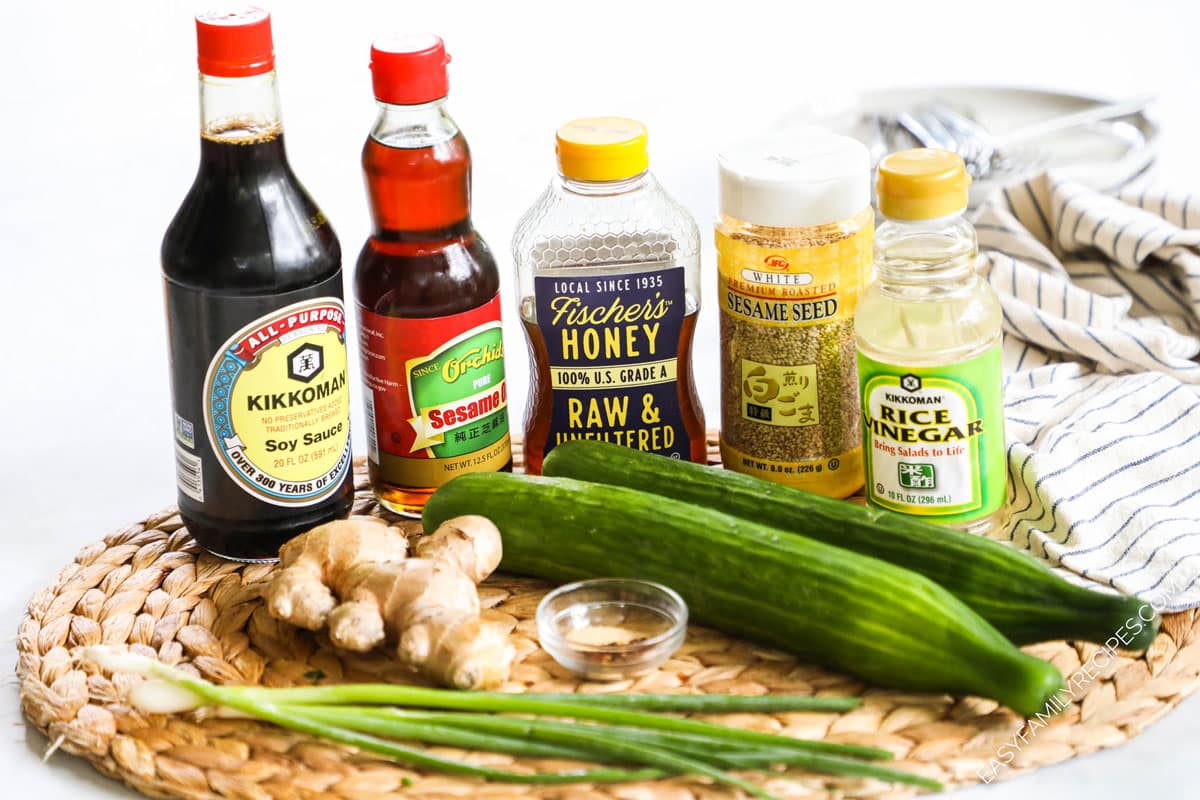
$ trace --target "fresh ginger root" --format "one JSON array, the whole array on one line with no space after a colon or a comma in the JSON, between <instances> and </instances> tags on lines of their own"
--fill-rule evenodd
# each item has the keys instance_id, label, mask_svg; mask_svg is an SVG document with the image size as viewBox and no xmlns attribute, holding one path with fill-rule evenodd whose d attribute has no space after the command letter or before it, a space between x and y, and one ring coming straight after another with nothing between
<instances>
[{"instance_id":1,"label":"fresh ginger root","mask_svg":"<svg viewBox=\"0 0 1200 800\"><path fill-rule=\"evenodd\" d=\"M499 531L487 517L468 515L445 520L434 533L418 540L415 547L416 556L423 559L442 560L453 564L475 584L480 583L499 566L502 556L502 545Z\"/></svg>"},{"instance_id":2,"label":"fresh ginger root","mask_svg":"<svg viewBox=\"0 0 1200 800\"><path fill-rule=\"evenodd\" d=\"M310 630L318 630L325 626L329 616L337 604L333 592L341 593L338 587L347 585L348 573L358 565L367 562L390 562L404 560L408 551L405 537L393 531L381 520L363 517L336 521L320 526L284 544L279 553L280 570L273 579L265 595L269 613L275 617Z\"/></svg>"},{"instance_id":3,"label":"fresh ginger root","mask_svg":"<svg viewBox=\"0 0 1200 800\"><path fill-rule=\"evenodd\" d=\"M476 584L450 562L416 558L401 562L360 566L357 584L331 616L329 633L336 645L358 652L372 647L375 620L381 620L388 638L398 643L397 652L401 661L421 670L426 676L458 688L494 688L506 682L514 654L506 633L496 626L482 624Z\"/></svg>"},{"instance_id":4,"label":"fresh ginger root","mask_svg":"<svg viewBox=\"0 0 1200 800\"><path fill-rule=\"evenodd\" d=\"M434 679L459 688L494 688L507 680L514 654L506 634L495 626L481 624L477 584L498 567L502 553L500 534L493 523L482 516L467 516L450 519L415 545L416 558L406 558L406 540L378 520L362 518L325 524L287 543L280 551L281 569L263 593L271 615L313 631L327 626L331 641L340 648L363 653L387 640L396 642L399 659Z\"/></svg>"}]
</instances>

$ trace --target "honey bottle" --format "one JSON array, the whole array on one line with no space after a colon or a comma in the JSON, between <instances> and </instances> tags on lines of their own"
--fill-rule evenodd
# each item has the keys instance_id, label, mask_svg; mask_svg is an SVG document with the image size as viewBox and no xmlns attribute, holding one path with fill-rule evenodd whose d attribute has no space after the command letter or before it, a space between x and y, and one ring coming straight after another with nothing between
<instances>
[{"instance_id":1,"label":"honey bottle","mask_svg":"<svg viewBox=\"0 0 1200 800\"><path fill-rule=\"evenodd\" d=\"M525 462L528 473L540 474L543 457L557 444L573 439L598 439L644 451L699 462L706 461L705 425L693 378L690 349L700 304L699 235L695 220L666 193L648 169L647 128L629 118L601 117L572 121L557 130L558 174L520 222L513 241L522 319L531 350L531 390L525 418Z\"/></svg>"},{"instance_id":2,"label":"honey bottle","mask_svg":"<svg viewBox=\"0 0 1200 800\"><path fill-rule=\"evenodd\" d=\"M448 58L442 40L432 34L381 39L371 47L371 69L379 113L361 154L374 226L358 258L353 287L359 316L370 478L379 503L397 513L418 516L430 494L451 478L465 472L511 470L498 269L489 248L473 226L470 214L470 153L465 138L446 110Z\"/></svg>"}]
</instances>

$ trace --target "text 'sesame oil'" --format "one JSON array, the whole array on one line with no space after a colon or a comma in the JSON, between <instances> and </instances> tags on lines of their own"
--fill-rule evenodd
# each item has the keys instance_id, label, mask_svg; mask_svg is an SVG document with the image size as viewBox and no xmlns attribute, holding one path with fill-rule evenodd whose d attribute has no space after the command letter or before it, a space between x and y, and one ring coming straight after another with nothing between
<instances>
[{"instance_id":1,"label":"text 'sesame oil'","mask_svg":"<svg viewBox=\"0 0 1200 800\"><path fill-rule=\"evenodd\" d=\"M197 19L201 75L202 140L199 173L164 237L162 252L175 417L175 446L180 511L192 537L213 553L236 560L273 560L283 542L312 526L346 513L353 495L349 423L349 399L340 246L331 226L295 177L287 161L279 115L269 16L259 9L239 14L205 15Z\"/></svg>"}]
</instances>

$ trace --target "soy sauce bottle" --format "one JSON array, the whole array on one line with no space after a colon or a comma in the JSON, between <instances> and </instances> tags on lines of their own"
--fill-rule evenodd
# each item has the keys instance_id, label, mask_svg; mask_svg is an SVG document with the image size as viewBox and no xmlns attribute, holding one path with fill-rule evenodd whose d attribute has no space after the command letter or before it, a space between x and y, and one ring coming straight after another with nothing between
<instances>
[{"instance_id":1,"label":"soy sauce bottle","mask_svg":"<svg viewBox=\"0 0 1200 800\"><path fill-rule=\"evenodd\" d=\"M448 58L442 40L432 34L381 39L372 46L371 67L379 113L361 155L374 230L360 253L355 274L355 298L358 305L371 485L380 503L396 513L416 516L438 486L464 472L511 470L512 462L508 422L498 271L492 252L474 228L470 216L470 153L464 136L446 110Z\"/></svg>"},{"instance_id":2,"label":"soy sauce bottle","mask_svg":"<svg viewBox=\"0 0 1200 800\"><path fill-rule=\"evenodd\" d=\"M197 17L201 107L201 158L197 177L165 234L162 250L175 420L175 443L179 508L190 533L209 552L235 561L275 560L280 545L308 528L346 513L353 499L344 313L340 245L328 221L294 176L286 158L279 108L269 14L251 7L234 12L210 12Z\"/></svg>"}]
</instances>

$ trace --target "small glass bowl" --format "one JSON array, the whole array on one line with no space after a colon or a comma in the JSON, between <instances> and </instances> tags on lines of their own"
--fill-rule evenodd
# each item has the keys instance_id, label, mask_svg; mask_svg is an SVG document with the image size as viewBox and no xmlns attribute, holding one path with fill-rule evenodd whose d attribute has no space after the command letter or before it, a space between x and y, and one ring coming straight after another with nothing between
<instances>
[{"instance_id":1,"label":"small glass bowl","mask_svg":"<svg viewBox=\"0 0 1200 800\"><path fill-rule=\"evenodd\" d=\"M603 578L576 582L559 587L543 598L535 613L541 646L563 667L592 680L620 680L651 672L666 661L684 642L688 617L687 605L675 591L658 583L632 579Z\"/></svg>"}]
</instances>

